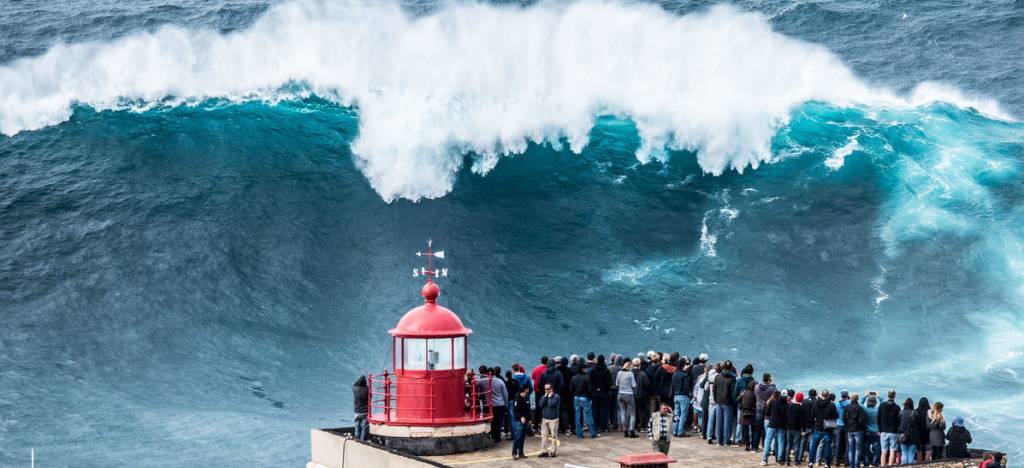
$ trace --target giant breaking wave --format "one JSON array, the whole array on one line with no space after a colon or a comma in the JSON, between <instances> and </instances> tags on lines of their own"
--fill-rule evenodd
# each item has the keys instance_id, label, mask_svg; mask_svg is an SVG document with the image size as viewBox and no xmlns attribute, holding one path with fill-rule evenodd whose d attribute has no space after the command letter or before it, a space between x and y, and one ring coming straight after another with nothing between
<instances>
[{"instance_id":1,"label":"giant breaking wave","mask_svg":"<svg viewBox=\"0 0 1024 468\"><path fill-rule=\"evenodd\" d=\"M654 6L590 1L567 4L541 4L526 8L473 4L451 5L425 16L412 16L395 4L336 3L313 0L277 5L249 29L231 34L168 27L111 41L56 46L41 56L21 59L0 68L0 131L8 135L69 120L76 103L99 109L144 109L197 103L210 98L277 101L314 94L358 109L361 127L353 148L360 169L384 200L434 198L450 192L467 153L473 156L472 170L486 174L502 155L522 153L532 141L582 150L597 116L614 115L634 120L642 142L635 155L642 162L665 157L665 149L695 150L702 170L714 174L756 166L770 159L770 140L797 104L817 100L842 105L915 106L940 100L1008 119L994 101L967 97L952 87L923 82L907 97L863 83L829 50L775 33L763 16L720 6L699 14L677 17Z\"/></svg>"}]
</instances>

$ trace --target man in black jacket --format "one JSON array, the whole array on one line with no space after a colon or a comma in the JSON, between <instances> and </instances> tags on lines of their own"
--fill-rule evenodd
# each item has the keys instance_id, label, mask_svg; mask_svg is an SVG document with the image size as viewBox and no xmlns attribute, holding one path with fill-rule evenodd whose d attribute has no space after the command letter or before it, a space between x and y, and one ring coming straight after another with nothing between
<instances>
[{"instance_id":1,"label":"man in black jacket","mask_svg":"<svg viewBox=\"0 0 1024 468\"><path fill-rule=\"evenodd\" d=\"M736 404L733 391L737 380L734 367L730 361L726 361L723 366L723 370L716 376L713 385L714 397L716 404L716 437L720 446L730 445L735 427Z\"/></svg>"},{"instance_id":2,"label":"man in black jacket","mask_svg":"<svg viewBox=\"0 0 1024 468\"><path fill-rule=\"evenodd\" d=\"M593 409L594 421L597 427L597 431L602 432L608 431L611 403L610 396L610 392L613 382L612 376L606 364L604 354L598 356L594 365L589 371L590 378L593 389L592 401Z\"/></svg>"},{"instance_id":3,"label":"man in black jacket","mask_svg":"<svg viewBox=\"0 0 1024 468\"><path fill-rule=\"evenodd\" d=\"M858 394L855 393L850 396L850 403L845 407L843 417L845 430L847 437L847 455L846 459L848 464L851 468L859 468L862 455L862 449L864 434L866 427L867 415L864 409L860 406Z\"/></svg>"},{"instance_id":4,"label":"man in black jacket","mask_svg":"<svg viewBox=\"0 0 1024 468\"><path fill-rule=\"evenodd\" d=\"M802 405L804 396L803 393L796 393L791 403L787 406L786 423L786 449L784 459L787 466L790 466L789 452L794 451L794 462L798 464L802 462L803 442L804 442L802 437L804 428L805 420L804 410Z\"/></svg>"},{"instance_id":5,"label":"man in black jacket","mask_svg":"<svg viewBox=\"0 0 1024 468\"><path fill-rule=\"evenodd\" d=\"M591 438L598 437L596 426L593 419L592 404L593 386L589 375L587 374L585 366L577 366L577 375L572 378L570 385L573 398L576 418L575 423L575 431L578 438L582 439L584 424L589 428Z\"/></svg>"},{"instance_id":6,"label":"man in black jacket","mask_svg":"<svg viewBox=\"0 0 1024 468\"><path fill-rule=\"evenodd\" d=\"M811 440L810 455L808 460L809 464L819 463L824 460L826 467L830 467L832 460L832 441L834 430L838 417L838 412L835 406L830 399L830 393L827 389L822 391L821 398L816 401L813 407L813 432ZM823 443L823 453L818 453L819 443Z\"/></svg>"},{"instance_id":7,"label":"man in black jacket","mask_svg":"<svg viewBox=\"0 0 1024 468\"><path fill-rule=\"evenodd\" d=\"M367 414L368 416L368 388L366 376L360 376L352 387L353 396L354 418L354 435L356 439L363 440L368 440L369 436Z\"/></svg>"},{"instance_id":8,"label":"man in black jacket","mask_svg":"<svg viewBox=\"0 0 1024 468\"><path fill-rule=\"evenodd\" d=\"M685 437L687 416L690 412L690 397L693 386L690 379L689 369L685 367L688 363L685 362L686 358L682 357L677 363L678 365L672 377L671 391L675 408L675 414L678 419L675 423L673 429L673 435L677 437Z\"/></svg>"},{"instance_id":9,"label":"man in black jacket","mask_svg":"<svg viewBox=\"0 0 1024 468\"><path fill-rule=\"evenodd\" d=\"M782 464L784 455L787 451L785 434L787 425L788 405L788 391L784 390L781 393L777 392L774 398L769 399L765 407L765 415L768 422L768 426L766 432L765 445L761 464L766 465L769 454L774 449L777 464Z\"/></svg>"},{"instance_id":10,"label":"man in black jacket","mask_svg":"<svg viewBox=\"0 0 1024 468\"><path fill-rule=\"evenodd\" d=\"M898 405L895 401L896 394L895 390L890 389L887 396L887 400L879 406L878 415L878 423L881 448L881 466L895 465L897 454L900 450L899 443L899 417L900 409Z\"/></svg>"},{"instance_id":11,"label":"man in black jacket","mask_svg":"<svg viewBox=\"0 0 1024 468\"><path fill-rule=\"evenodd\" d=\"M557 360L556 369L562 374L564 385L559 393L561 400L560 428L568 435L574 432L574 403L570 386L570 383L575 374L570 368L570 359L565 357L561 357Z\"/></svg>"},{"instance_id":12,"label":"man in black jacket","mask_svg":"<svg viewBox=\"0 0 1024 468\"><path fill-rule=\"evenodd\" d=\"M636 409L638 430L644 430L649 422L651 413L648 404L648 395L651 387L651 383L647 374L641 369L642 361L638 358L633 359L633 368L632 370L636 384L634 391L634 397Z\"/></svg>"}]
</instances>

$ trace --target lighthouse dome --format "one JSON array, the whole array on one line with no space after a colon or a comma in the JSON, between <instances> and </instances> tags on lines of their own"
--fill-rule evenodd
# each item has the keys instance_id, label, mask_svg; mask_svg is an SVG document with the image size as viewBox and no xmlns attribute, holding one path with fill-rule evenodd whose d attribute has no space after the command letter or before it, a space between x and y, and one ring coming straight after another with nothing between
<instances>
[{"instance_id":1,"label":"lighthouse dome","mask_svg":"<svg viewBox=\"0 0 1024 468\"><path fill-rule=\"evenodd\" d=\"M424 298L424 304L410 310L401 318L396 326L388 332L394 337L447 337L468 335L473 331L465 327L459 317L452 311L437 304L436 300L440 293L439 287L434 282L427 282L420 292Z\"/></svg>"}]
</instances>

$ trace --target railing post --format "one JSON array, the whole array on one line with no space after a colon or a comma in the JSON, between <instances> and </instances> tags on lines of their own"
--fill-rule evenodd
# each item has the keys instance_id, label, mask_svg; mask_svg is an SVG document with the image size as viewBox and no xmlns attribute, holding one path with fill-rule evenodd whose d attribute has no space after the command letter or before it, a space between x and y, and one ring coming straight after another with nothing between
<instances>
[{"instance_id":1,"label":"railing post","mask_svg":"<svg viewBox=\"0 0 1024 468\"><path fill-rule=\"evenodd\" d=\"M470 373L471 398L471 417L474 421L476 419L477 399L476 394L475 377Z\"/></svg>"},{"instance_id":2,"label":"railing post","mask_svg":"<svg viewBox=\"0 0 1024 468\"><path fill-rule=\"evenodd\" d=\"M384 371L384 387L385 397L384 402L385 420L390 422L390 399L391 401L390 383L389 374L386 368Z\"/></svg>"},{"instance_id":3,"label":"railing post","mask_svg":"<svg viewBox=\"0 0 1024 468\"><path fill-rule=\"evenodd\" d=\"M373 418L374 400L374 375L369 373L368 398L367 419L370 420Z\"/></svg>"}]
</instances>

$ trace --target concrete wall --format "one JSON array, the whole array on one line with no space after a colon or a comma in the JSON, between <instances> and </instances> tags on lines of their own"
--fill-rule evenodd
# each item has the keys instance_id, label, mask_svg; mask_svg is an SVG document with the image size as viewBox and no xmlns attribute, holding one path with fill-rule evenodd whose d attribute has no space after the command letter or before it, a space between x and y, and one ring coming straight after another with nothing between
<instances>
[{"instance_id":1,"label":"concrete wall","mask_svg":"<svg viewBox=\"0 0 1024 468\"><path fill-rule=\"evenodd\" d=\"M311 460L305 467L310 468L359 468L368 467L391 468L433 468L441 465L402 455L371 444L355 440L348 437L317 429L312 429L311 434Z\"/></svg>"}]
</instances>

